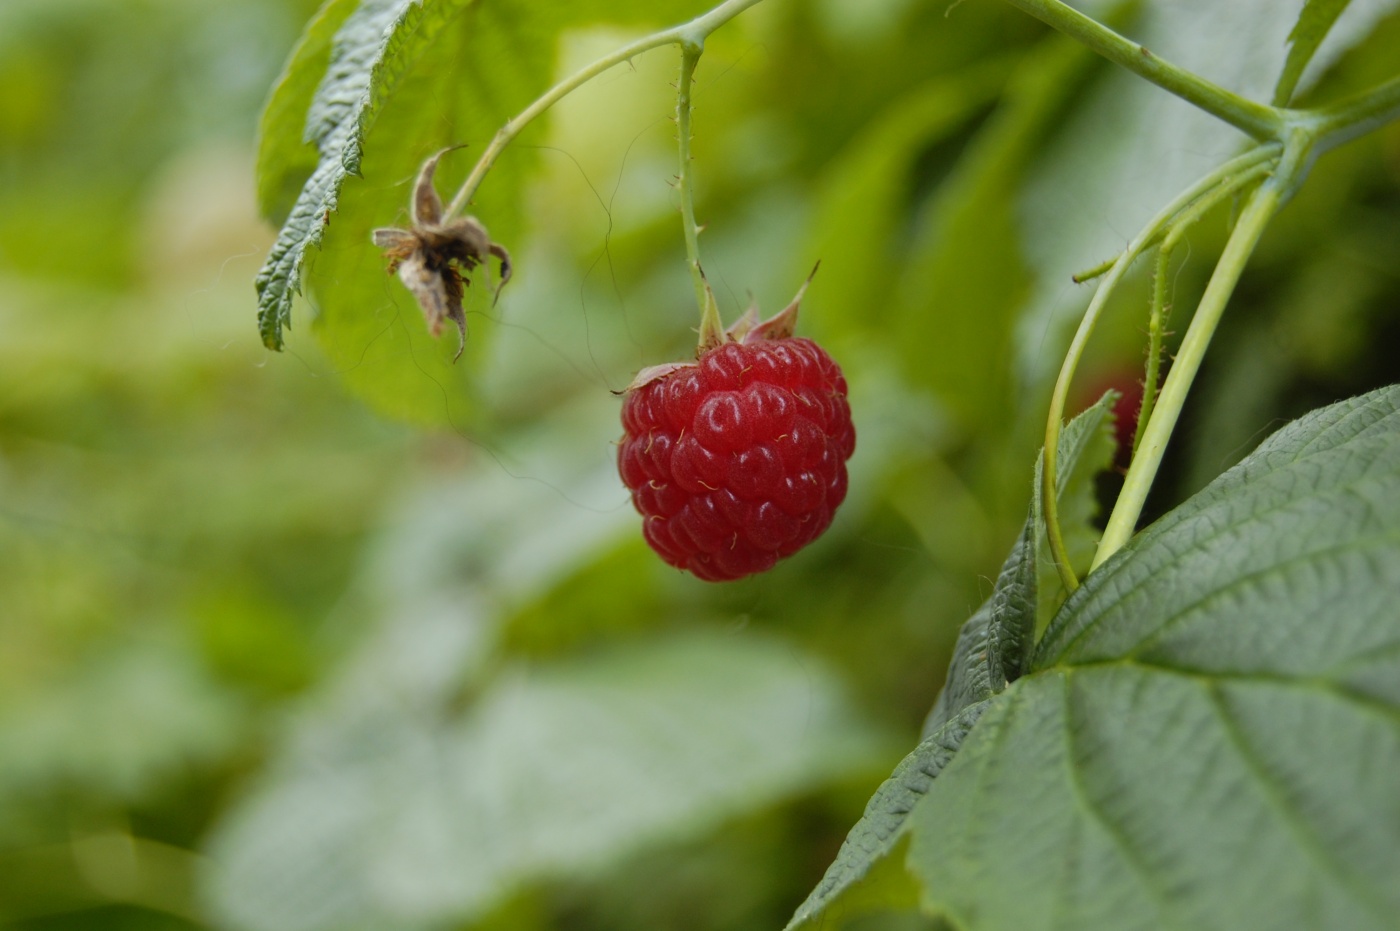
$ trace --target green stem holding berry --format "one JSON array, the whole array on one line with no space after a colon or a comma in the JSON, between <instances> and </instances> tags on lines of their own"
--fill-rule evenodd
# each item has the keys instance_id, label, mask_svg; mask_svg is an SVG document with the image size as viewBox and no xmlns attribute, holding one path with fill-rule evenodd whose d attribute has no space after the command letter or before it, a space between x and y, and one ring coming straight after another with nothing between
<instances>
[{"instance_id":1,"label":"green stem holding berry","mask_svg":"<svg viewBox=\"0 0 1400 931\"><path fill-rule=\"evenodd\" d=\"M709 11L685 23L642 37L591 63L553 86L498 131L448 206L444 219L455 217L464 210L501 153L528 125L565 97L594 78L644 52L667 45L680 44L683 50L694 49L697 57L708 35L762 0L727 0Z\"/></svg>"},{"instance_id":2,"label":"green stem holding berry","mask_svg":"<svg viewBox=\"0 0 1400 931\"><path fill-rule=\"evenodd\" d=\"M678 136L678 168L676 185L680 198L680 206L687 259L701 316L699 331L699 347L701 351L721 341L724 328L713 292L705 278L699 255L699 227L695 218L694 201L694 181L691 163L692 119L691 93L695 70L703 50L702 44L683 40L679 80L677 84L677 101L676 120Z\"/></svg>"}]
</instances>

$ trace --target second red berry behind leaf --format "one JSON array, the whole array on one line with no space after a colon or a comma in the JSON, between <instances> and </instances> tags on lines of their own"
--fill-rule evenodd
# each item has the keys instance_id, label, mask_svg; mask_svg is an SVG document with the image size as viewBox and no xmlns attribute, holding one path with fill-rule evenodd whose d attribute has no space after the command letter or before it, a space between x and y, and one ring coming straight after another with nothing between
<instances>
[{"instance_id":1,"label":"second red berry behind leaf","mask_svg":"<svg viewBox=\"0 0 1400 931\"><path fill-rule=\"evenodd\" d=\"M643 520L646 542L667 562L709 581L731 580L761 572L810 543L828 527L847 490L846 464L856 445L845 380L839 367L820 346L806 338L763 338L754 333L744 342L727 342L702 354L697 363L661 367L653 377L642 376L627 392L622 411L624 434L619 451L619 471Z\"/></svg>"}]
</instances>

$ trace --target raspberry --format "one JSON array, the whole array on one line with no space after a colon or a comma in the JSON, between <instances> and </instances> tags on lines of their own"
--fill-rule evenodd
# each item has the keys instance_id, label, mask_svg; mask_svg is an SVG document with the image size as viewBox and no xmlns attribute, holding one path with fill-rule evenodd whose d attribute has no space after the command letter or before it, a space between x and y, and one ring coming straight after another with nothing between
<instances>
[{"instance_id":1,"label":"raspberry","mask_svg":"<svg viewBox=\"0 0 1400 931\"><path fill-rule=\"evenodd\" d=\"M846 462L856 445L845 380L839 367L820 346L808 339L789 336L796 313L742 330L739 341L731 330L722 343L703 352L696 363L666 365L644 371L627 391L621 415L625 433L619 449L619 472L644 520L643 536L664 561L708 581L731 580L761 572L810 543L828 527L847 490Z\"/></svg>"}]
</instances>

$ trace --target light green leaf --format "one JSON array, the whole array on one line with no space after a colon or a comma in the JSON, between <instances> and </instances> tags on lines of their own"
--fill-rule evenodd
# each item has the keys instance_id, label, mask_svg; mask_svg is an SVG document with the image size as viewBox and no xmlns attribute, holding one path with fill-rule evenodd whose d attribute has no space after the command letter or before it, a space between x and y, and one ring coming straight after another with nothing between
<instances>
[{"instance_id":1,"label":"light green leaf","mask_svg":"<svg viewBox=\"0 0 1400 931\"><path fill-rule=\"evenodd\" d=\"M1287 58L1275 89L1273 100L1273 106L1288 106L1304 70L1340 15L1349 6L1350 0L1306 0L1298 19L1288 37L1289 47Z\"/></svg>"},{"instance_id":2,"label":"light green leaf","mask_svg":"<svg viewBox=\"0 0 1400 931\"><path fill-rule=\"evenodd\" d=\"M909 188L921 154L936 144L949 144L958 131L964 131L980 109L991 106L1007 78L1012 62L994 58L950 76L940 76L910 91L876 115L824 173L816 196L810 243L800 254L821 256L821 285L812 298L833 308L880 308L887 303L900 267L901 234L907 223Z\"/></svg>"},{"instance_id":3,"label":"light green leaf","mask_svg":"<svg viewBox=\"0 0 1400 931\"><path fill-rule=\"evenodd\" d=\"M152 640L108 645L60 680L0 708L0 796L9 808L24 809L26 802L61 786L99 798L110 796L136 802L176 774L231 752L245 721L238 701L211 679L194 652L184 644Z\"/></svg>"},{"instance_id":4,"label":"light green leaf","mask_svg":"<svg viewBox=\"0 0 1400 931\"><path fill-rule=\"evenodd\" d=\"M285 221L306 181L314 171L318 161L317 140L308 136L307 115L313 98L329 65L333 39L360 0L327 0L308 25L272 90L260 120L256 174L259 210L265 218L278 225Z\"/></svg>"},{"instance_id":5,"label":"light green leaf","mask_svg":"<svg viewBox=\"0 0 1400 931\"><path fill-rule=\"evenodd\" d=\"M852 711L832 674L813 657L796 654L791 645L751 635L695 634L595 653L582 661L504 670L467 713L452 721L412 703L381 695L377 716L335 735L320 729L228 820L214 844L213 907L227 927L300 931L439 926L478 914L523 882L561 875L587 877L643 845L690 836L740 812L758 810L798 792L863 771L884 740Z\"/></svg>"},{"instance_id":6,"label":"light green leaf","mask_svg":"<svg viewBox=\"0 0 1400 931\"><path fill-rule=\"evenodd\" d=\"M1019 244L1014 195L1029 161L1036 155L1048 128L1058 119L1061 107L1095 59L1072 42L1057 38L1046 43L1014 73L999 106L971 140L965 153L926 209L895 290L894 303L903 323L902 342L909 376L930 388L949 406L965 428L1006 416L1012 382L1008 358L1016 320L1030 281Z\"/></svg>"},{"instance_id":7,"label":"light green leaf","mask_svg":"<svg viewBox=\"0 0 1400 931\"><path fill-rule=\"evenodd\" d=\"M528 287L529 267L517 267L518 282L506 290L500 311L493 311L487 270L479 269L465 300L469 329L465 356L454 366L455 341L430 337L414 298L386 271L386 261L369 240L373 228L406 225L410 183L424 160L443 147L465 145L466 149L445 156L437 172L438 190L449 200L482 148L500 128L554 82L560 40L572 27L603 22L624 28L653 29L683 20L705 6L698 0L599 2L538 5L519 0L478 5L470 0L424 0L411 3L390 26L391 36L378 47L371 41L365 5L345 23L334 47L330 72L308 113L308 133L322 141L320 159L260 278L263 332L270 345L278 342L312 245L320 247L305 282L316 311L313 332L337 374L381 413L417 422L463 426L471 418L475 375L490 346L483 320L507 309L513 295ZM532 127L500 157L470 207L496 241L518 250L526 227L524 192L535 165L539 125Z\"/></svg>"},{"instance_id":8,"label":"light green leaf","mask_svg":"<svg viewBox=\"0 0 1400 931\"><path fill-rule=\"evenodd\" d=\"M315 144L319 157L317 166L301 191L256 281L259 298L259 327L267 347L282 349L283 328L289 325L292 300L299 291L308 247L319 247L332 215L338 208L340 190L346 178L359 172L364 136L378 115L379 108L413 60L468 0L364 0L335 32L326 73L311 101L306 127L306 140ZM329 28L329 23L318 17L307 40L314 44L317 34ZM284 127L295 113L275 112L268 117ZM260 167L268 179L280 166L263 162ZM308 62L297 68L299 83L305 80ZM290 105L289 101L274 99L273 104Z\"/></svg>"},{"instance_id":9,"label":"light green leaf","mask_svg":"<svg viewBox=\"0 0 1400 931\"><path fill-rule=\"evenodd\" d=\"M908 866L922 884L924 907L969 929L1394 928L1400 906L1400 801L1393 775L1400 770L1400 620L1395 579L1400 579L1400 389L1390 388L1316 412L1283 429L1234 469L1146 531L1086 580L1057 616L1038 650L1034 671L993 699L961 749L910 817Z\"/></svg>"},{"instance_id":10,"label":"light green leaf","mask_svg":"<svg viewBox=\"0 0 1400 931\"><path fill-rule=\"evenodd\" d=\"M888 780L878 789L820 883L795 914L788 928L796 928L826 911L839 898L868 875L874 864L889 855L905 831L907 817L994 697L1025 672L1037 623L1037 567L1044 522L1039 493L1040 465L1038 461L1031 512L996 581L992 595L964 625L959 634L945 684L925 724L923 741L902 761ZM1062 492L1078 474L1097 471L1103 461L1081 458L1112 421L1111 410L1117 395L1110 391L1095 405L1078 416L1062 430L1059 446L1059 485Z\"/></svg>"}]
</instances>

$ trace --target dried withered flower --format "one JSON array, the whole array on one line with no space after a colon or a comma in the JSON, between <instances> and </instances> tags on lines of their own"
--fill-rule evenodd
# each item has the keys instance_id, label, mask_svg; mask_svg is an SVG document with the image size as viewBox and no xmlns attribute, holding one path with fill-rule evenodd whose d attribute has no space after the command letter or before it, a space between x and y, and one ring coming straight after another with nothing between
<instances>
[{"instance_id":1,"label":"dried withered flower","mask_svg":"<svg viewBox=\"0 0 1400 931\"><path fill-rule=\"evenodd\" d=\"M388 271L396 272L422 308L431 334L439 337L445 318L456 322L461 342L453 361L460 357L465 346L466 324L462 301L468 274L492 255L500 260L500 279L496 295L511 277L511 259L505 248L491 241L484 227L473 217L443 221L444 208L432 182L438 159L449 149L443 149L423 164L416 182L410 206L412 225L410 229L382 228L373 231L373 241L390 260Z\"/></svg>"}]
</instances>

